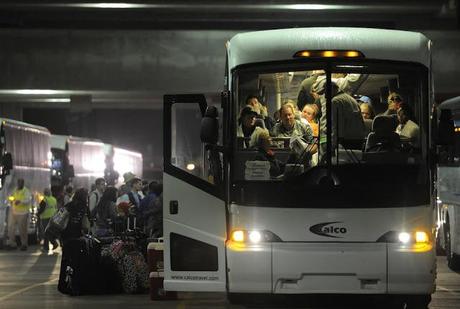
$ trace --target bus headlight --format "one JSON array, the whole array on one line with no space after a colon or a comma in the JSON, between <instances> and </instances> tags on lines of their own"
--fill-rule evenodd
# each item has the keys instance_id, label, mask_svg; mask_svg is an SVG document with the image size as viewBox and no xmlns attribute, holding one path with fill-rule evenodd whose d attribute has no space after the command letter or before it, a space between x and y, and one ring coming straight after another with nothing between
<instances>
[{"instance_id":1,"label":"bus headlight","mask_svg":"<svg viewBox=\"0 0 460 309\"><path fill-rule=\"evenodd\" d=\"M398 238L400 242L404 244L413 243L419 244L422 243L428 243L429 241L429 237L427 233L423 231L416 231L411 235L410 233L404 232L399 233Z\"/></svg>"},{"instance_id":2,"label":"bus headlight","mask_svg":"<svg viewBox=\"0 0 460 309\"><path fill-rule=\"evenodd\" d=\"M273 232L265 230L247 230L239 229L231 232L230 240L236 243L241 243L257 244L263 242L281 242L282 240L276 235Z\"/></svg>"},{"instance_id":3,"label":"bus headlight","mask_svg":"<svg viewBox=\"0 0 460 309\"><path fill-rule=\"evenodd\" d=\"M400 232L398 236L398 240L402 243L407 244L411 239L411 237L409 233L405 232Z\"/></svg>"},{"instance_id":4,"label":"bus headlight","mask_svg":"<svg viewBox=\"0 0 460 309\"><path fill-rule=\"evenodd\" d=\"M258 231L250 231L249 234L249 239L251 243L259 243L261 241L262 237L261 233Z\"/></svg>"},{"instance_id":5,"label":"bus headlight","mask_svg":"<svg viewBox=\"0 0 460 309\"><path fill-rule=\"evenodd\" d=\"M424 231L417 230L413 232L403 232L391 231L386 233L379 238L376 242L397 243L401 243L405 245L412 244L425 244L430 243L430 237L428 233Z\"/></svg>"}]
</instances>

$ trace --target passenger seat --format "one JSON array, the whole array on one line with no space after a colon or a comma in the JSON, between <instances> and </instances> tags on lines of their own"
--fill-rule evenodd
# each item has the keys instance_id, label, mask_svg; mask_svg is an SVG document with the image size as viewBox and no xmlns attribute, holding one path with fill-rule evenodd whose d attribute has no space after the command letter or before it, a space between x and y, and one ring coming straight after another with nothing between
<instances>
[{"instance_id":1,"label":"passenger seat","mask_svg":"<svg viewBox=\"0 0 460 309\"><path fill-rule=\"evenodd\" d=\"M372 131L368 135L365 147L365 152L395 151L400 151L401 147L401 143L399 135L394 131L393 126L394 121L392 117L393 116L381 115L375 117L372 124Z\"/></svg>"}]
</instances>

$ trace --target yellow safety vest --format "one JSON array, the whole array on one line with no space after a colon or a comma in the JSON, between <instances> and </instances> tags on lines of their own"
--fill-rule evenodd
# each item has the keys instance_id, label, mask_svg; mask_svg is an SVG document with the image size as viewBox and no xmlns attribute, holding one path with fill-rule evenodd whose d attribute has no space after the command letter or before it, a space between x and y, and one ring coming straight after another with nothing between
<instances>
[{"instance_id":1,"label":"yellow safety vest","mask_svg":"<svg viewBox=\"0 0 460 309\"><path fill-rule=\"evenodd\" d=\"M19 213L26 213L30 212L31 206L32 206L31 195L29 191L25 186L23 189L19 190L15 190L12 195L13 197L13 201L12 203L13 209ZM28 202L24 204L23 202L27 197L28 201ZM22 202L17 205L15 203L15 201L20 201Z\"/></svg>"},{"instance_id":2,"label":"yellow safety vest","mask_svg":"<svg viewBox=\"0 0 460 309\"><path fill-rule=\"evenodd\" d=\"M41 219L48 219L52 217L55 213L57 210L57 203L56 199L52 196L45 196L44 199L44 201L46 204L45 210L43 212L40 216Z\"/></svg>"}]
</instances>

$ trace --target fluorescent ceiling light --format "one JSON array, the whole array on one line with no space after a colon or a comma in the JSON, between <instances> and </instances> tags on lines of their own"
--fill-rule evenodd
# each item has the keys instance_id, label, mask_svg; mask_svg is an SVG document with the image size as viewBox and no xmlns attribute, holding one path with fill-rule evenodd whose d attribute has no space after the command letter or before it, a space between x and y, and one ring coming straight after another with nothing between
<instances>
[{"instance_id":1,"label":"fluorescent ceiling light","mask_svg":"<svg viewBox=\"0 0 460 309\"><path fill-rule=\"evenodd\" d=\"M59 91L54 90L38 89L22 89L20 90L15 90L16 94L33 95L56 95L62 93Z\"/></svg>"}]
</instances>

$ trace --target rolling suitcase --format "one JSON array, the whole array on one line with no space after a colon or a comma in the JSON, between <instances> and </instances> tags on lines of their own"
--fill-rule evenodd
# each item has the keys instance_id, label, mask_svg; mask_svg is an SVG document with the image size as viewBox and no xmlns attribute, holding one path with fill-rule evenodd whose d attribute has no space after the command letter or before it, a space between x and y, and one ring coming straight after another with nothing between
<instances>
[{"instance_id":1,"label":"rolling suitcase","mask_svg":"<svg viewBox=\"0 0 460 309\"><path fill-rule=\"evenodd\" d=\"M58 289L60 292L74 296L88 294L103 294L105 291L104 277L101 271L100 265L101 249L99 241L88 235L66 241L64 245Z\"/></svg>"}]
</instances>

